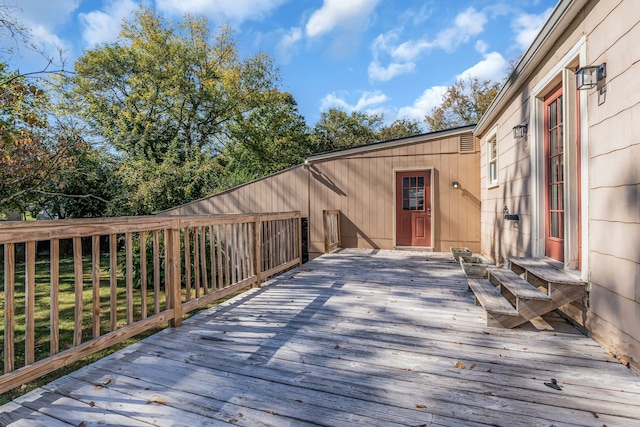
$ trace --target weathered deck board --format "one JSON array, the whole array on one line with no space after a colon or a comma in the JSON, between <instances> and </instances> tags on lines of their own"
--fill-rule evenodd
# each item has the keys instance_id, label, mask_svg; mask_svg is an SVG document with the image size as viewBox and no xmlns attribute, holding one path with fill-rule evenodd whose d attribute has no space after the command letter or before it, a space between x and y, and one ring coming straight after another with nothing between
<instances>
[{"instance_id":1,"label":"weathered deck board","mask_svg":"<svg viewBox=\"0 0 640 427\"><path fill-rule=\"evenodd\" d=\"M348 250L324 256L186 321L180 328L169 329L24 396L0 409L3 425L28 425L41 416L41 425L98 425L132 425L187 426L224 424L290 426L319 425L441 425L640 426L640 376L618 363L605 350L553 314L544 317L551 330L538 330L530 324L511 330L488 328L483 310L475 306L464 275L448 254ZM543 384L555 377L563 391L553 390Z\"/></svg>"}]
</instances>

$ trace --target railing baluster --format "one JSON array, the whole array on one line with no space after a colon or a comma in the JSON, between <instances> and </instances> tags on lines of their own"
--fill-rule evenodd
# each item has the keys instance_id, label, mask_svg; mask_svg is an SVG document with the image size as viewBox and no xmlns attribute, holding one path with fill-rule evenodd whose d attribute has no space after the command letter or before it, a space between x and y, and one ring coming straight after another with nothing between
<instances>
[{"instance_id":1,"label":"railing baluster","mask_svg":"<svg viewBox=\"0 0 640 427\"><path fill-rule=\"evenodd\" d=\"M53 355L57 354L59 350L59 240L54 238L50 243L50 353Z\"/></svg>"},{"instance_id":2,"label":"railing baluster","mask_svg":"<svg viewBox=\"0 0 640 427\"><path fill-rule=\"evenodd\" d=\"M133 258L132 235L131 231L130 232L125 233L125 272L126 276L125 280L126 286L126 319L127 325L133 324Z\"/></svg>"},{"instance_id":3,"label":"railing baluster","mask_svg":"<svg viewBox=\"0 0 640 427\"><path fill-rule=\"evenodd\" d=\"M217 290L216 275L216 270L215 249L215 245L213 228L210 224L208 228L209 230L209 238L210 260L211 270L210 268L211 274L211 287L212 291Z\"/></svg>"},{"instance_id":4,"label":"railing baluster","mask_svg":"<svg viewBox=\"0 0 640 427\"><path fill-rule=\"evenodd\" d=\"M184 255L185 257L184 261L185 269L186 291L186 301L190 301L192 296L191 275L191 265L190 242L190 227L185 227L183 234Z\"/></svg>"},{"instance_id":5,"label":"railing baluster","mask_svg":"<svg viewBox=\"0 0 640 427\"><path fill-rule=\"evenodd\" d=\"M147 288L148 284L147 275L147 265L146 242L146 231L141 231L139 236L140 240L140 287L141 309L141 318L146 320L147 316Z\"/></svg>"},{"instance_id":6,"label":"railing baluster","mask_svg":"<svg viewBox=\"0 0 640 427\"><path fill-rule=\"evenodd\" d=\"M109 251L110 273L110 330L114 332L117 328L117 237L114 233L109 236Z\"/></svg>"},{"instance_id":7,"label":"railing baluster","mask_svg":"<svg viewBox=\"0 0 640 427\"><path fill-rule=\"evenodd\" d=\"M194 227L194 260L194 273L196 292L196 298L199 298L201 296L201 292L200 283L201 283L200 276L200 268L199 245L200 247L199 240L199 232L198 227Z\"/></svg>"},{"instance_id":8,"label":"railing baluster","mask_svg":"<svg viewBox=\"0 0 640 427\"><path fill-rule=\"evenodd\" d=\"M100 337L100 262L100 237L94 234L92 237L92 312L93 339Z\"/></svg>"},{"instance_id":9,"label":"railing baluster","mask_svg":"<svg viewBox=\"0 0 640 427\"><path fill-rule=\"evenodd\" d=\"M215 225L216 243L216 251L218 270L218 286L222 289L224 286L224 273L222 261L222 251L220 225Z\"/></svg>"},{"instance_id":10,"label":"railing baluster","mask_svg":"<svg viewBox=\"0 0 640 427\"><path fill-rule=\"evenodd\" d=\"M160 291L161 269L160 257L159 238L159 231L154 229L153 234L153 258L154 280L154 314L158 314L160 311Z\"/></svg>"},{"instance_id":11,"label":"railing baluster","mask_svg":"<svg viewBox=\"0 0 640 427\"><path fill-rule=\"evenodd\" d=\"M79 346L82 342L83 290L83 277L82 254L82 244L81 237L73 237L74 278L75 299L74 316L74 325L73 346Z\"/></svg>"},{"instance_id":12,"label":"railing baluster","mask_svg":"<svg viewBox=\"0 0 640 427\"><path fill-rule=\"evenodd\" d=\"M231 224L230 229L231 245L230 243L231 259L232 283L237 283L237 269L238 271L237 262L237 232L237 224Z\"/></svg>"},{"instance_id":13,"label":"railing baluster","mask_svg":"<svg viewBox=\"0 0 640 427\"><path fill-rule=\"evenodd\" d=\"M200 245L200 250L201 270L202 274L203 294L204 295L208 294L208 274L207 270L206 243L206 227L199 227L197 231L201 234Z\"/></svg>"},{"instance_id":14,"label":"railing baluster","mask_svg":"<svg viewBox=\"0 0 640 427\"><path fill-rule=\"evenodd\" d=\"M35 360L35 241L28 241L26 244L25 283L25 365L33 364Z\"/></svg>"},{"instance_id":15,"label":"railing baluster","mask_svg":"<svg viewBox=\"0 0 640 427\"><path fill-rule=\"evenodd\" d=\"M14 243L6 243L4 246L4 299L5 297L4 306L4 374L14 371L15 366L14 363L15 355L14 351L15 329L14 321L15 309L15 250Z\"/></svg>"}]
</instances>

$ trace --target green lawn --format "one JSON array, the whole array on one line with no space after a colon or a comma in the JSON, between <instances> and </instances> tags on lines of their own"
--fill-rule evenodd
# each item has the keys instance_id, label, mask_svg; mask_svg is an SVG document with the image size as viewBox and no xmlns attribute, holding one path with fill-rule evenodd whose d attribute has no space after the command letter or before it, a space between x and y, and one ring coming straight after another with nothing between
<instances>
[{"instance_id":1,"label":"green lawn","mask_svg":"<svg viewBox=\"0 0 640 427\"><path fill-rule=\"evenodd\" d=\"M35 347L36 361L50 356L50 263L48 258L36 261L35 290ZM59 308L59 335L60 351L71 348L73 340L75 295L73 263L72 258L60 259ZM159 331L160 327L141 334L54 372L21 387L0 395L0 404L4 404L16 397L127 346ZM15 369L24 366L25 350L24 340L25 328L25 320L24 263L17 263L16 267L15 304ZM89 341L92 337L91 313L93 293L92 285L91 258L87 256L83 261L83 323L82 342ZM106 255L101 258L100 283L101 335L110 331L110 312L109 259ZM126 326L126 289L122 271L118 269L117 303L118 309L118 327ZM154 308L154 295L153 288L148 288L146 302L143 306L140 289L134 289L134 320L142 319L142 309L146 305L147 315L152 315ZM4 349L4 276L3 265L0 266L0 307L2 307L0 319L0 349ZM164 288L159 295L161 311L166 307ZM0 369L4 368L4 351L0 357ZM187 317L196 313L192 311Z\"/></svg>"}]
</instances>

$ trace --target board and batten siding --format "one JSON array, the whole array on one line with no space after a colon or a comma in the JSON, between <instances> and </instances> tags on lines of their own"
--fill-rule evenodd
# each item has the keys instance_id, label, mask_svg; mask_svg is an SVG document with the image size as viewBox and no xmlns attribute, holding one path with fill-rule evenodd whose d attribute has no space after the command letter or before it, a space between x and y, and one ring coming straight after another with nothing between
<instances>
[{"instance_id":1,"label":"board and batten siding","mask_svg":"<svg viewBox=\"0 0 640 427\"><path fill-rule=\"evenodd\" d=\"M568 61L574 51L576 60L558 74L557 80L549 80L548 88L564 81L565 93L570 101L575 89L573 66L606 64L605 93L600 95L596 88L579 92L581 113L582 175L580 186L582 194L582 276L588 283L588 302L567 308L567 313L586 328L589 334L640 371L640 78L640 50L637 45L640 35L640 11L636 0L598 1L560 1L559 7L580 5L578 12L565 14L565 29L550 42L548 53L530 66L531 73L524 81L518 82L512 93L497 104L495 117L485 123L481 121L475 133L481 142L481 252L498 263L513 255L524 256L536 255L536 238L533 234L536 202L533 192L542 192L532 174L538 160L531 154L536 135L532 132L531 109L535 102L532 98L562 61ZM499 186L492 188L487 187L487 136L497 126ZM512 134L512 126L529 121L529 136L524 140L515 140ZM504 204L521 218L519 222L501 220Z\"/></svg>"},{"instance_id":2,"label":"board and batten siding","mask_svg":"<svg viewBox=\"0 0 640 427\"><path fill-rule=\"evenodd\" d=\"M341 210L342 247L392 249L394 245L394 172L403 169L432 169L433 215L434 251L448 251L450 246L465 246L476 252L480 250L479 152L460 153L460 134L470 136L471 128L464 128L464 131L429 134L418 137L407 138L407 144L400 140L310 157L307 165L300 165L210 197L169 210L164 214L202 214L271 212L297 210L309 219L309 258L317 257L324 252L322 210ZM457 190L451 187L452 181L458 181L461 187Z\"/></svg>"}]
</instances>

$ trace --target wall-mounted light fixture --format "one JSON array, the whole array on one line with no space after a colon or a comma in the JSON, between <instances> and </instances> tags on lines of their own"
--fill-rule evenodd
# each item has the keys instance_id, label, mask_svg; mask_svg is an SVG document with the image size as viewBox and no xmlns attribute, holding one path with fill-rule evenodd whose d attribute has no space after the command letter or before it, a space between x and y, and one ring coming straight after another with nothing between
<instances>
[{"instance_id":1,"label":"wall-mounted light fixture","mask_svg":"<svg viewBox=\"0 0 640 427\"><path fill-rule=\"evenodd\" d=\"M603 63L599 65L585 66L580 68L575 72L576 78L577 90L587 90L598 86L598 83L605 79L606 75L606 63Z\"/></svg>"},{"instance_id":2,"label":"wall-mounted light fixture","mask_svg":"<svg viewBox=\"0 0 640 427\"><path fill-rule=\"evenodd\" d=\"M520 124L513 127L513 137L517 139L520 139L526 137L528 130L528 124L524 123L525 124Z\"/></svg>"},{"instance_id":3,"label":"wall-mounted light fixture","mask_svg":"<svg viewBox=\"0 0 640 427\"><path fill-rule=\"evenodd\" d=\"M505 205L503 209L503 217L505 220L518 221L519 221L519 215L517 214L510 214L509 211L508 207Z\"/></svg>"},{"instance_id":4,"label":"wall-mounted light fixture","mask_svg":"<svg viewBox=\"0 0 640 427\"><path fill-rule=\"evenodd\" d=\"M452 183L452 187L453 189L457 189L460 188L460 185L458 181L453 181Z\"/></svg>"}]
</instances>

